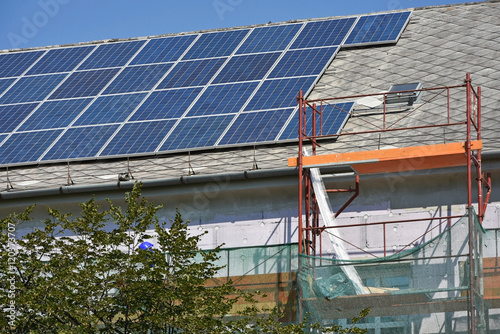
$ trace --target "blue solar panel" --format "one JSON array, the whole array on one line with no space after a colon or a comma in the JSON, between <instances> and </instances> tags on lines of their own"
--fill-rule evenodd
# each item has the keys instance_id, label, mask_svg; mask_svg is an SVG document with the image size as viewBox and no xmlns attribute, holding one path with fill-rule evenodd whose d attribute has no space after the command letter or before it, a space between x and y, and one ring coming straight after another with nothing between
<instances>
[{"instance_id":1,"label":"blue solar panel","mask_svg":"<svg viewBox=\"0 0 500 334\"><path fill-rule=\"evenodd\" d=\"M94 157L107 141L112 134L118 129L118 125L110 125L106 126L80 127L68 129L47 153L42 159L43 161L52 160L70 159L79 158Z\"/></svg>"},{"instance_id":2,"label":"blue solar panel","mask_svg":"<svg viewBox=\"0 0 500 334\"><path fill-rule=\"evenodd\" d=\"M145 42L143 39L142 41L138 41L106 44L100 44L96 50L86 60L79 68L79 70L86 69L93 69L122 66L125 65L140 48Z\"/></svg>"},{"instance_id":3,"label":"blue solar panel","mask_svg":"<svg viewBox=\"0 0 500 334\"><path fill-rule=\"evenodd\" d=\"M13 79L0 79L0 96L16 79L12 78Z\"/></svg>"},{"instance_id":4,"label":"blue solar panel","mask_svg":"<svg viewBox=\"0 0 500 334\"><path fill-rule=\"evenodd\" d=\"M21 75L39 58L44 54L44 51L34 51L30 52L22 52L14 53L0 54L0 77L12 77Z\"/></svg>"},{"instance_id":5,"label":"blue solar panel","mask_svg":"<svg viewBox=\"0 0 500 334\"><path fill-rule=\"evenodd\" d=\"M395 13L277 25L123 42L49 49L43 51L0 54L0 131L10 133L7 141L10 148L15 147L10 138L22 140L21 147L32 145L30 139L12 131L26 131L46 147L28 153L10 153L6 163L83 158L87 157L153 153L158 149L162 151L245 144L283 140L297 140L297 116L290 116L296 108L296 97L300 89L307 94L347 38L347 44L391 43L397 40L409 19L411 12ZM336 134L347 117L332 107L324 107L324 134ZM64 135L45 157L39 156L50 147L52 135L59 132L40 130L66 127Z\"/></svg>"},{"instance_id":6,"label":"blue solar panel","mask_svg":"<svg viewBox=\"0 0 500 334\"><path fill-rule=\"evenodd\" d=\"M254 143L259 142L274 141L295 108L287 108L288 109L262 111L258 112L242 113L238 115L235 121L228 130L218 145L238 144L243 143Z\"/></svg>"},{"instance_id":7,"label":"blue solar panel","mask_svg":"<svg viewBox=\"0 0 500 334\"><path fill-rule=\"evenodd\" d=\"M286 52L282 59L278 63L269 76L269 78L274 78L298 76L317 75L321 73L330 62L338 49L338 47L330 47L324 48L298 50L294 50Z\"/></svg>"},{"instance_id":8,"label":"blue solar panel","mask_svg":"<svg viewBox=\"0 0 500 334\"><path fill-rule=\"evenodd\" d=\"M273 53L257 54L231 57L231 59L214 80L214 83L222 83L257 80L261 80L273 65L281 54L281 52L277 52Z\"/></svg>"},{"instance_id":9,"label":"blue solar panel","mask_svg":"<svg viewBox=\"0 0 500 334\"><path fill-rule=\"evenodd\" d=\"M107 96L102 96L96 99L84 113L78 118L74 124L75 126L82 125L91 125L111 123L121 123L132 113L145 97L148 93L139 93L133 94Z\"/></svg>"},{"instance_id":10,"label":"blue solar panel","mask_svg":"<svg viewBox=\"0 0 500 334\"><path fill-rule=\"evenodd\" d=\"M158 82L168 70L171 66L171 64L161 64L157 65L137 66L125 68L113 81L104 92L103 94L111 94L151 90Z\"/></svg>"},{"instance_id":11,"label":"blue solar panel","mask_svg":"<svg viewBox=\"0 0 500 334\"><path fill-rule=\"evenodd\" d=\"M130 119L132 121L144 120L165 119L181 117L189 106L203 89L201 88L188 88L182 89L153 92Z\"/></svg>"},{"instance_id":12,"label":"blue solar panel","mask_svg":"<svg viewBox=\"0 0 500 334\"><path fill-rule=\"evenodd\" d=\"M101 154L102 156L130 154L137 153L153 153L175 123L175 120L167 120L165 121L157 121L147 122L129 123L125 124L110 142Z\"/></svg>"},{"instance_id":13,"label":"blue solar panel","mask_svg":"<svg viewBox=\"0 0 500 334\"><path fill-rule=\"evenodd\" d=\"M213 146L234 117L234 115L221 115L217 116L186 118L182 119L181 121L159 150L160 151L195 148L200 147L206 147Z\"/></svg>"},{"instance_id":14,"label":"blue solar panel","mask_svg":"<svg viewBox=\"0 0 500 334\"><path fill-rule=\"evenodd\" d=\"M54 73L72 71L96 46L83 46L81 47L54 49L50 50L28 71L27 75Z\"/></svg>"},{"instance_id":15,"label":"blue solar panel","mask_svg":"<svg viewBox=\"0 0 500 334\"><path fill-rule=\"evenodd\" d=\"M0 99L0 104L19 103L41 101L45 99L54 89L68 74L56 74L54 75L45 75L39 76L23 77L12 86Z\"/></svg>"},{"instance_id":16,"label":"blue solar panel","mask_svg":"<svg viewBox=\"0 0 500 334\"><path fill-rule=\"evenodd\" d=\"M52 130L50 131L42 131L32 132L14 133L0 148L0 164L9 164L25 162L35 162L52 143L63 130Z\"/></svg>"},{"instance_id":17,"label":"blue solar panel","mask_svg":"<svg viewBox=\"0 0 500 334\"><path fill-rule=\"evenodd\" d=\"M79 97L94 96L98 94L118 72L118 69L108 69L104 70L100 70L79 72L74 72L50 97L50 99L57 99Z\"/></svg>"},{"instance_id":18,"label":"blue solar panel","mask_svg":"<svg viewBox=\"0 0 500 334\"><path fill-rule=\"evenodd\" d=\"M403 29L406 25L411 14L411 12L399 12L397 13L383 14L377 15L365 16L361 17L347 39L345 44L358 44L384 42L396 42L400 35Z\"/></svg>"},{"instance_id":19,"label":"blue solar panel","mask_svg":"<svg viewBox=\"0 0 500 334\"><path fill-rule=\"evenodd\" d=\"M29 104L15 105L4 106L0 106L0 133L8 133L12 131L25 119L28 114L32 112L38 104L36 103Z\"/></svg>"},{"instance_id":20,"label":"blue solar panel","mask_svg":"<svg viewBox=\"0 0 500 334\"><path fill-rule=\"evenodd\" d=\"M249 30L234 30L232 31L228 31L213 33L208 33L202 34L199 38L186 54L183 59L194 59L218 57L227 56L233 53L236 47L243 39Z\"/></svg>"},{"instance_id":21,"label":"blue solar panel","mask_svg":"<svg viewBox=\"0 0 500 334\"><path fill-rule=\"evenodd\" d=\"M49 101L41 105L22 125L19 130L22 131L48 129L59 128L68 126L75 118L92 100L88 98L86 99L79 99L55 101Z\"/></svg>"},{"instance_id":22,"label":"blue solar panel","mask_svg":"<svg viewBox=\"0 0 500 334\"><path fill-rule=\"evenodd\" d=\"M339 133L350 114L354 104L353 102L346 102L344 103L338 103L334 105L323 105L323 109L320 106L316 107L322 111L322 117L318 114L316 114L316 135L330 135ZM280 136L279 140L298 139L299 121L299 113L296 112L288 125ZM312 135L312 113L307 113L306 124L307 135Z\"/></svg>"},{"instance_id":23,"label":"blue solar panel","mask_svg":"<svg viewBox=\"0 0 500 334\"><path fill-rule=\"evenodd\" d=\"M284 50L294 37L299 30L302 24L291 24L287 25L282 25L267 27L255 28L239 49L238 48L237 54L255 53Z\"/></svg>"},{"instance_id":24,"label":"blue solar panel","mask_svg":"<svg viewBox=\"0 0 500 334\"><path fill-rule=\"evenodd\" d=\"M160 89L179 87L198 86L207 84L227 58L216 58L214 59L199 60L193 61L179 62L166 77L158 87Z\"/></svg>"},{"instance_id":25,"label":"blue solar panel","mask_svg":"<svg viewBox=\"0 0 500 334\"><path fill-rule=\"evenodd\" d=\"M292 45L290 49L308 48L324 46L331 46L340 45L356 20L355 18L346 18L344 19L322 21L316 21L308 22Z\"/></svg>"},{"instance_id":26,"label":"blue solar panel","mask_svg":"<svg viewBox=\"0 0 500 334\"><path fill-rule=\"evenodd\" d=\"M247 83L228 84L224 85L210 86L208 88L198 100L186 116L198 116L205 115L222 114L238 112L250 96L257 86L259 82L245 82Z\"/></svg>"},{"instance_id":27,"label":"blue solar panel","mask_svg":"<svg viewBox=\"0 0 500 334\"><path fill-rule=\"evenodd\" d=\"M300 78L281 79L273 80L266 80L256 93L245 109L246 111L257 110L274 109L278 108L291 107L297 105L296 97L301 88L305 92L308 90L316 79L316 77L302 77Z\"/></svg>"},{"instance_id":28,"label":"blue solar panel","mask_svg":"<svg viewBox=\"0 0 500 334\"><path fill-rule=\"evenodd\" d=\"M193 41L196 37L196 35L187 35L183 36L155 39L151 39L148 43L131 62L131 65L140 64L144 64L165 62L176 61Z\"/></svg>"}]
</instances>

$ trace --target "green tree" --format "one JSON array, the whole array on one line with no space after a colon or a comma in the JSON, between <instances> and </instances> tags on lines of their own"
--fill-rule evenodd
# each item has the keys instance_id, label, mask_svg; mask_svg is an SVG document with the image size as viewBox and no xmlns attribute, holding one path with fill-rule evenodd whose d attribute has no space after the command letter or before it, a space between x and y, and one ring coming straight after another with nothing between
<instances>
[{"instance_id":1,"label":"green tree","mask_svg":"<svg viewBox=\"0 0 500 334\"><path fill-rule=\"evenodd\" d=\"M346 329L339 326L333 326L325 327L318 323L309 323L307 318L296 324L284 324L279 321L282 315L278 312L277 308L270 309L265 315L262 315L262 310L254 306L252 306L241 312L242 319L228 323L227 325L228 333L254 334L265 333L288 334L319 333L331 333L344 334L353 333L362 334L368 331L355 326L360 320L368 315L371 310L365 309L360 312L360 316L351 319L352 325Z\"/></svg>"},{"instance_id":2,"label":"green tree","mask_svg":"<svg viewBox=\"0 0 500 334\"><path fill-rule=\"evenodd\" d=\"M50 209L42 227L16 240L8 233L9 229L28 220L33 207L20 214L13 214L0 221L2 231L0 251L0 292L0 304L3 310L0 314L0 330L5 333L172 333L179 329L183 333L301 333L309 325L305 322L297 325L281 325L276 309L266 316L254 306L245 310L237 321L223 321L239 298L253 298L253 296L237 290L230 283L208 288L206 283L222 268L215 265L219 248L208 252L201 252L197 245L201 237L188 235L188 222L183 221L179 213L168 223L157 220L156 213L162 207L154 205L141 196L140 185L136 185L132 191L126 194L124 209L108 200L109 208L104 209L93 199L81 205L81 213L77 217ZM153 236L147 231L154 228L155 247L144 250L138 247Z\"/></svg>"}]
</instances>

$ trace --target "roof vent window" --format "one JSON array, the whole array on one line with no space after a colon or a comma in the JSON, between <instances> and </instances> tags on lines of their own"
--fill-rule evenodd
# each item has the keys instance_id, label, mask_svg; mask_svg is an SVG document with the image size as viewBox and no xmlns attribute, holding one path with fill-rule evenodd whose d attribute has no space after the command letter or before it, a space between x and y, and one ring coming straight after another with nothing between
<instances>
[{"instance_id":1,"label":"roof vent window","mask_svg":"<svg viewBox=\"0 0 500 334\"><path fill-rule=\"evenodd\" d=\"M404 84L400 84L392 85L389 90L385 98L386 104L405 103L410 106L419 99L420 95L421 95L421 91L412 91L422 89L422 83L406 83Z\"/></svg>"}]
</instances>

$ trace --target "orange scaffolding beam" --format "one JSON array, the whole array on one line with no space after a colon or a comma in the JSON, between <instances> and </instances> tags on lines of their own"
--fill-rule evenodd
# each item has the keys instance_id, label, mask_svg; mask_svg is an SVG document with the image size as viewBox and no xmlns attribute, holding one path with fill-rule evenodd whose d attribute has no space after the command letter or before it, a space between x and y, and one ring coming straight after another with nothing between
<instances>
[{"instance_id":1,"label":"orange scaffolding beam","mask_svg":"<svg viewBox=\"0 0 500 334\"><path fill-rule=\"evenodd\" d=\"M449 167L462 166L467 165L466 142L451 143L408 147L388 149L331 154L307 156L302 156L302 167L307 168L340 165L351 165L354 170L359 174L402 172L406 171ZM482 140L471 141L471 150L482 150ZM288 158L288 167L294 167L298 166L298 157Z\"/></svg>"}]
</instances>

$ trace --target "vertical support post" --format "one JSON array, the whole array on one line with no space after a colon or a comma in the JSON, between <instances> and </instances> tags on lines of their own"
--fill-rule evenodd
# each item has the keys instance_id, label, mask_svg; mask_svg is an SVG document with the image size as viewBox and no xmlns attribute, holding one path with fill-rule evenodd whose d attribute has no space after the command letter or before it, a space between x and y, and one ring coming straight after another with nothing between
<instances>
[{"instance_id":1,"label":"vertical support post","mask_svg":"<svg viewBox=\"0 0 500 334\"><path fill-rule=\"evenodd\" d=\"M384 92L383 97L383 128L385 131L386 127L386 99L386 95Z\"/></svg>"},{"instance_id":2,"label":"vertical support post","mask_svg":"<svg viewBox=\"0 0 500 334\"><path fill-rule=\"evenodd\" d=\"M309 194L310 192L309 202L305 205L311 207L310 213L312 216L310 219L310 224L307 225L308 228L317 228L317 208L316 201L314 195L311 179L308 176L307 180L309 183ZM316 256L317 254L316 229L308 229L306 235L306 241L308 250L311 250L306 254ZM316 137L317 133L316 120L317 106L315 102L312 106L312 116L311 133L312 155L316 155ZM304 120L308 119L306 113L304 116Z\"/></svg>"},{"instance_id":3,"label":"vertical support post","mask_svg":"<svg viewBox=\"0 0 500 334\"><path fill-rule=\"evenodd\" d=\"M447 119L449 125L450 122L450 89L451 88L447 87Z\"/></svg>"},{"instance_id":4,"label":"vertical support post","mask_svg":"<svg viewBox=\"0 0 500 334\"><path fill-rule=\"evenodd\" d=\"M304 172L305 178L304 182L305 186L305 227L307 228L305 232L305 254L310 256L310 243L309 243L311 232L310 228L311 226L311 211L312 205L311 207L312 188L309 175L309 170Z\"/></svg>"},{"instance_id":5,"label":"vertical support post","mask_svg":"<svg viewBox=\"0 0 500 334\"><path fill-rule=\"evenodd\" d=\"M468 273L469 277L469 297L470 329L470 333L475 334L476 332L476 318L475 295L475 261L474 257L475 255L475 249L474 245L475 241L474 225L474 221L472 213L473 209L471 205L468 209L468 229L469 239L468 246L469 256L468 254L469 269Z\"/></svg>"},{"instance_id":6,"label":"vertical support post","mask_svg":"<svg viewBox=\"0 0 500 334\"><path fill-rule=\"evenodd\" d=\"M481 148L477 152L477 159L478 163L477 167L478 183L478 207L479 221L482 226L486 206L489 199L488 197L483 207L484 198L483 200L483 184L484 178L482 170L482 165ZM477 240L476 244L478 253L478 277L479 285L478 287L480 295L484 298L483 265L483 251L481 247L483 244L481 231L477 231L477 226L475 226L477 237L475 240ZM479 85L477 88L476 104L477 112L476 111L477 140L482 140L481 119L481 88ZM484 300L481 300L479 312L481 324L481 333L485 333L485 331L488 327L487 312L484 304ZM488 179L491 177L488 173ZM487 183L491 185L491 182Z\"/></svg>"},{"instance_id":7,"label":"vertical support post","mask_svg":"<svg viewBox=\"0 0 500 334\"><path fill-rule=\"evenodd\" d=\"M387 256L386 251L387 247L386 242L386 223L384 223L383 226L383 236L384 252L384 257L386 257Z\"/></svg>"},{"instance_id":8,"label":"vertical support post","mask_svg":"<svg viewBox=\"0 0 500 334\"><path fill-rule=\"evenodd\" d=\"M466 147L467 161L467 186L468 192L467 207L472 207L472 188L471 181L472 183L471 166L472 162L471 147L471 118L472 114L471 101L472 90L471 85L470 73L467 73L465 83L466 81L466 109L467 123L466 121L467 127Z\"/></svg>"},{"instance_id":9,"label":"vertical support post","mask_svg":"<svg viewBox=\"0 0 500 334\"><path fill-rule=\"evenodd\" d=\"M469 238L468 242L469 282L469 293L470 333L475 334L476 332L476 320L475 297L475 275L474 271L475 267L475 263L474 259L475 253L474 244L475 240L474 225L474 221L472 213L472 186L471 182L472 174L471 167L472 162L471 145L471 127L472 105L472 90L470 73L467 73L465 82L466 84L466 95L467 137L466 143L467 163L467 181L468 197L467 201L468 223L468 234Z\"/></svg>"},{"instance_id":10,"label":"vertical support post","mask_svg":"<svg viewBox=\"0 0 500 334\"><path fill-rule=\"evenodd\" d=\"M312 155L316 155L316 137L317 133L316 124L316 116L317 110L316 108L317 106L315 102L312 107Z\"/></svg>"},{"instance_id":11,"label":"vertical support post","mask_svg":"<svg viewBox=\"0 0 500 334\"><path fill-rule=\"evenodd\" d=\"M476 168L477 172L478 194L478 215L479 221L482 225L484 215L483 208L483 182L481 154L481 148L477 152L477 164ZM476 103L477 110L476 116L477 136L477 140L481 140L481 87L477 87L477 98L476 96L477 104Z\"/></svg>"},{"instance_id":12,"label":"vertical support post","mask_svg":"<svg viewBox=\"0 0 500 334\"><path fill-rule=\"evenodd\" d=\"M323 102L321 102L320 109L320 135L323 135Z\"/></svg>"},{"instance_id":13,"label":"vertical support post","mask_svg":"<svg viewBox=\"0 0 500 334\"><path fill-rule=\"evenodd\" d=\"M316 256L316 253L320 255L320 257L323 252L323 247L321 241L321 230L319 227L319 209L318 202L316 199L316 197L314 197L314 227L317 229L313 232L315 232L315 238L319 238L319 252L314 251Z\"/></svg>"},{"instance_id":14,"label":"vertical support post","mask_svg":"<svg viewBox=\"0 0 500 334\"><path fill-rule=\"evenodd\" d=\"M299 115L299 145L298 160L299 188L298 199L299 203L298 208L298 228L299 236L298 234L299 248L299 254L303 253L303 229L302 212L303 182L303 159L302 161L303 153L302 154L303 146L303 136L302 132L303 124L303 107L304 103L303 98L303 91L300 89L298 98L299 110L298 109Z\"/></svg>"},{"instance_id":15,"label":"vertical support post","mask_svg":"<svg viewBox=\"0 0 500 334\"><path fill-rule=\"evenodd\" d=\"M303 215L303 191L304 181L303 158L303 137L305 126L305 121L306 107L304 99L303 91L301 89L297 98L299 106L298 112L299 114L299 144L298 161L299 187L298 200L299 204L298 215L298 230L299 234L298 239L299 243L298 250L299 254L303 254L304 251L308 251L307 245L304 244ZM298 305L299 311L299 320L302 321L304 317L302 304L303 292L299 284L299 301ZM299 268L302 267L302 263L303 259L299 255ZM306 250L302 247L305 246Z\"/></svg>"},{"instance_id":16,"label":"vertical support post","mask_svg":"<svg viewBox=\"0 0 500 334\"><path fill-rule=\"evenodd\" d=\"M318 229L319 245L320 243L319 250L319 255L321 258L323 253L322 248L323 250L322 245L322 234L323 230L322 229ZM319 218L318 221L316 225L317 226L319 227Z\"/></svg>"}]
</instances>

